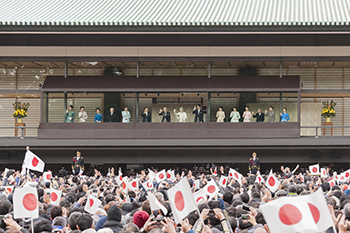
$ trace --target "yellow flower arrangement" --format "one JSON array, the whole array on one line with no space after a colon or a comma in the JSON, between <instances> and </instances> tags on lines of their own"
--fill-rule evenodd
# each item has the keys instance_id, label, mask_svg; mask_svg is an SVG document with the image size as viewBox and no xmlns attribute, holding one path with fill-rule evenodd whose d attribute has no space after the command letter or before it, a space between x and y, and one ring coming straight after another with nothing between
<instances>
[{"instance_id":1,"label":"yellow flower arrangement","mask_svg":"<svg viewBox=\"0 0 350 233\"><path fill-rule=\"evenodd\" d=\"M332 100L330 101L326 101L322 102L323 106L321 116L325 117L326 118L332 117L332 118L336 116L335 110L335 106L338 104Z\"/></svg>"},{"instance_id":2,"label":"yellow flower arrangement","mask_svg":"<svg viewBox=\"0 0 350 233\"><path fill-rule=\"evenodd\" d=\"M29 103L23 103L23 104L20 102L15 102L13 105L13 106L15 109L14 114L13 112L13 117L16 118L23 118L27 117L27 112L30 105Z\"/></svg>"}]
</instances>

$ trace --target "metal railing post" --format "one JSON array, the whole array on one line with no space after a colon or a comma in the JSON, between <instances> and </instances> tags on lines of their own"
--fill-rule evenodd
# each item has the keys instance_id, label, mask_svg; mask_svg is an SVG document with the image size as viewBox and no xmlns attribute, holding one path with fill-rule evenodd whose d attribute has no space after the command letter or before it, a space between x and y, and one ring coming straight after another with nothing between
<instances>
[{"instance_id":1,"label":"metal railing post","mask_svg":"<svg viewBox=\"0 0 350 233\"><path fill-rule=\"evenodd\" d=\"M318 137L318 126L316 126L315 138L317 139Z\"/></svg>"},{"instance_id":2,"label":"metal railing post","mask_svg":"<svg viewBox=\"0 0 350 233\"><path fill-rule=\"evenodd\" d=\"M21 139L24 139L24 127L21 126Z\"/></svg>"}]
</instances>

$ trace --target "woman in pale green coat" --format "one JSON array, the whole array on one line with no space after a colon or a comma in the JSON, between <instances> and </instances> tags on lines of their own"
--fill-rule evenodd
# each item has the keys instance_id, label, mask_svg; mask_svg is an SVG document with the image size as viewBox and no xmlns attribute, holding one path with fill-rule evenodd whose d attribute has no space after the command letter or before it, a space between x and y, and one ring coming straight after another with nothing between
<instances>
[{"instance_id":1,"label":"woman in pale green coat","mask_svg":"<svg viewBox=\"0 0 350 233\"><path fill-rule=\"evenodd\" d=\"M234 107L230 114L231 122L239 122L239 120L241 117L239 112L238 112L236 107Z\"/></svg>"}]
</instances>

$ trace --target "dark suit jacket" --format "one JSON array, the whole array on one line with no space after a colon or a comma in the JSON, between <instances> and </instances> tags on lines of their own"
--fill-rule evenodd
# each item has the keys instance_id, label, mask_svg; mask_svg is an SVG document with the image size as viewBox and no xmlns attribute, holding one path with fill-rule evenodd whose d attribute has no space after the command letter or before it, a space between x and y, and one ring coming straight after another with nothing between
<instances>
[{"instance_id":1,"label":"dark suit jacket","mask_svg":"<svg viewBox=\"0 0 350 233\"><path fill-rule=\"evenodd\" d=\"M193 110L193 114L195 114L195 117L194 122L197 122L198 119L198 122L202 122L204 121L203 119L204 115L206 112L207 111L203 111L201 108L199 112L198 113L198 109L194 109L196 110Z\"/></svg>"},{"instance_id":2,"label":"dark suit jacket","mask_svg":"<svg viewBox=\"0 0 350 233\"><path fill-rule=\"evenodd\" d=\"M171 117L169 111L166 112L166 113L163 111L159 113L159 115L163 115L162 121L163 123L166 119L166 122L171 122Z\"/></svg>"},{"instance_id":3,"label":"dark suit jacket","mask_svg":"<svg viewBox=\"0 0 350 233\"><path fill-rule=\"evenodd\" d=\"M265 117L264 113L261 112L259 116L259 113L257 113L254 115L253 116L255 119L256 117L256 122L264 122Z\"/></svg>"},{"instance_id":4,"label":"dark suit jacket","mask_svg":"<svg viewBox=\"0 0 350 233\"><path fill-rule=\"evenodd\" d=\"M117 122L117 116L116 112L113 112L112 116L110 113L106 116L108 116L108 121L106 122Z\"/></svg>"},{"instance_id":5,"label":"dark suit jacket","mask_svg":"<svg viewBox=\"0 0 350 233\"><path fill-rule=\"evenodd\" d=\"M143 118L143 122L151 122L152 117L151 119L151 114L152 113L148 112L147 117L145 113L142 113L141 116Z\"/></svg>"},{"instance_id":6,"label":"dark suit jacket","mask_svg":"<svg viewBox=\"0 0 350 233\"><path fill-rule=\"evenodd\" d=\"M78 161L76 155L74 158L73 156L72 169L73 170L75 171L75 175L78 175L80 171L80 169L84 171L84 159L81 155L79 160Z\"/></svg>"}]
</instances>

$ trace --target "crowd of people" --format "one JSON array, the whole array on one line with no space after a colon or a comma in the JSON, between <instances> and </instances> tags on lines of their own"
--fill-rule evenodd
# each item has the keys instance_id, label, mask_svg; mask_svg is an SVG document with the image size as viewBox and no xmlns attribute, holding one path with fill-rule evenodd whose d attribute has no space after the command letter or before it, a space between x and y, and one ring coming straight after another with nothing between
<instances>
[{"instance_id":1,"label":"crowd of people","mask_svg":"<svg viewBox=\"0 0 350 233\"><path fill-rule=\"evenodd\" d=\"M349 180L331 186L329 182L333 175L331 171L327 168L327 179L312 175L308 172L292 172L289 168L281 167L280 171L273 174L282 182L277 191L272 192L261 182L256 179L259 174L266 178L265 174L260 174L260 164L255 152L249 162L249 173L239 181L229 178L226 187L220 186L219 181L221 176L228 176L228 166L221 166L205 171L181 170L175 173L174 179L165 179L159 182L152 180L153 188L149 190L166 209L151 209L149 195L142 184L150 179L151 173L157 174L160 170L123 171L129 174L128 180L138 180L139 188L132 190L117 182L120 175L112 167L106 175L95 169L93 176L86 176L81 173L77 174L83 168L76 162L84 158L73 159L75 174L60 173L49 180L45 180L41 174L28 173L22 176L20 171L9 170L2 176L2 187L0 195L0 232L19 233L38 232L77 233L81 232L86 233L100 232L105 233L131 232L154 233L173 233L177 232L192 233L202 232L207 233L232 233L236 232L247 233L257 233L270 232L269 227L266 223L260 207L281 197L291 197L312 194L318 189L322 189L330 211L334 224L340 233L349 232L350 228L348 221L350 217L350 189ZM198 209L192 212L176 226L169 201L167 191L183 179L187 179L193 193L199 192L208 182L214 180L219 188L217 195L198 204ZM4 187L20 187L27 186L36 187L39 201L39 217L34 219L33 230L29 219L14 219L13 212L13 194ZM93 213L89 213L84 210L88 195L93 195L101 201L101 205ZM58 205L53 205L50 196L53 190L62 190L62 195ZM334 232L330 228L327 232Z\"/></svg>"},{"instance_id":2,"label":"crowd of people","mask_svg":"<svg viewBox=\"0 0 350 233\"><path fill-rule=\"evenodd\" d=\"M268 110L265 110L264 114L260 108L259 108L257 113L251 112L248 106L246 106L242 116L244 122L251 122L251 118L256 118L256 122L264 122L265 120L268 122L276 122L276 112L275 114L274 109L271 105L268 112ZM206 114L206 111L202 109L200 104L196 104L193 109L192 114L194 114L194 122L204 122L204 114ZM182 123L187 122L188 116L183 107L180 107L178 112L174 108L174 113L177 119L177 121ZM228 122L240 122L241 116L237 108L238 107L233 107L230 112ZM158 115L161 116L161 122L171 122L171 115L166 106L162 109L160 109ZM66 114L65 123L73 123L75 118L75 112L72 105L66 110ZM223 106L219 106L216 115L217 122L225 122L226 117ZM141 115L142 119L142 122L152 122L152 117L148 107L145 107ZM130 122L131 114L126 105L121 113L123 123L127 123ZM85 110L84 106L81 106L78 116L80 124L87 121L88 116ZM110 108L110 114L108 114L105 122L117 122L117 116L114 108ZM280 114L279 122L288 122L290 119L290 117L285 106ZM94 117L94 122L99 123L103 122L103 116L100 108L96 108L96 113Z\"/></svg>"}]
</instances>

